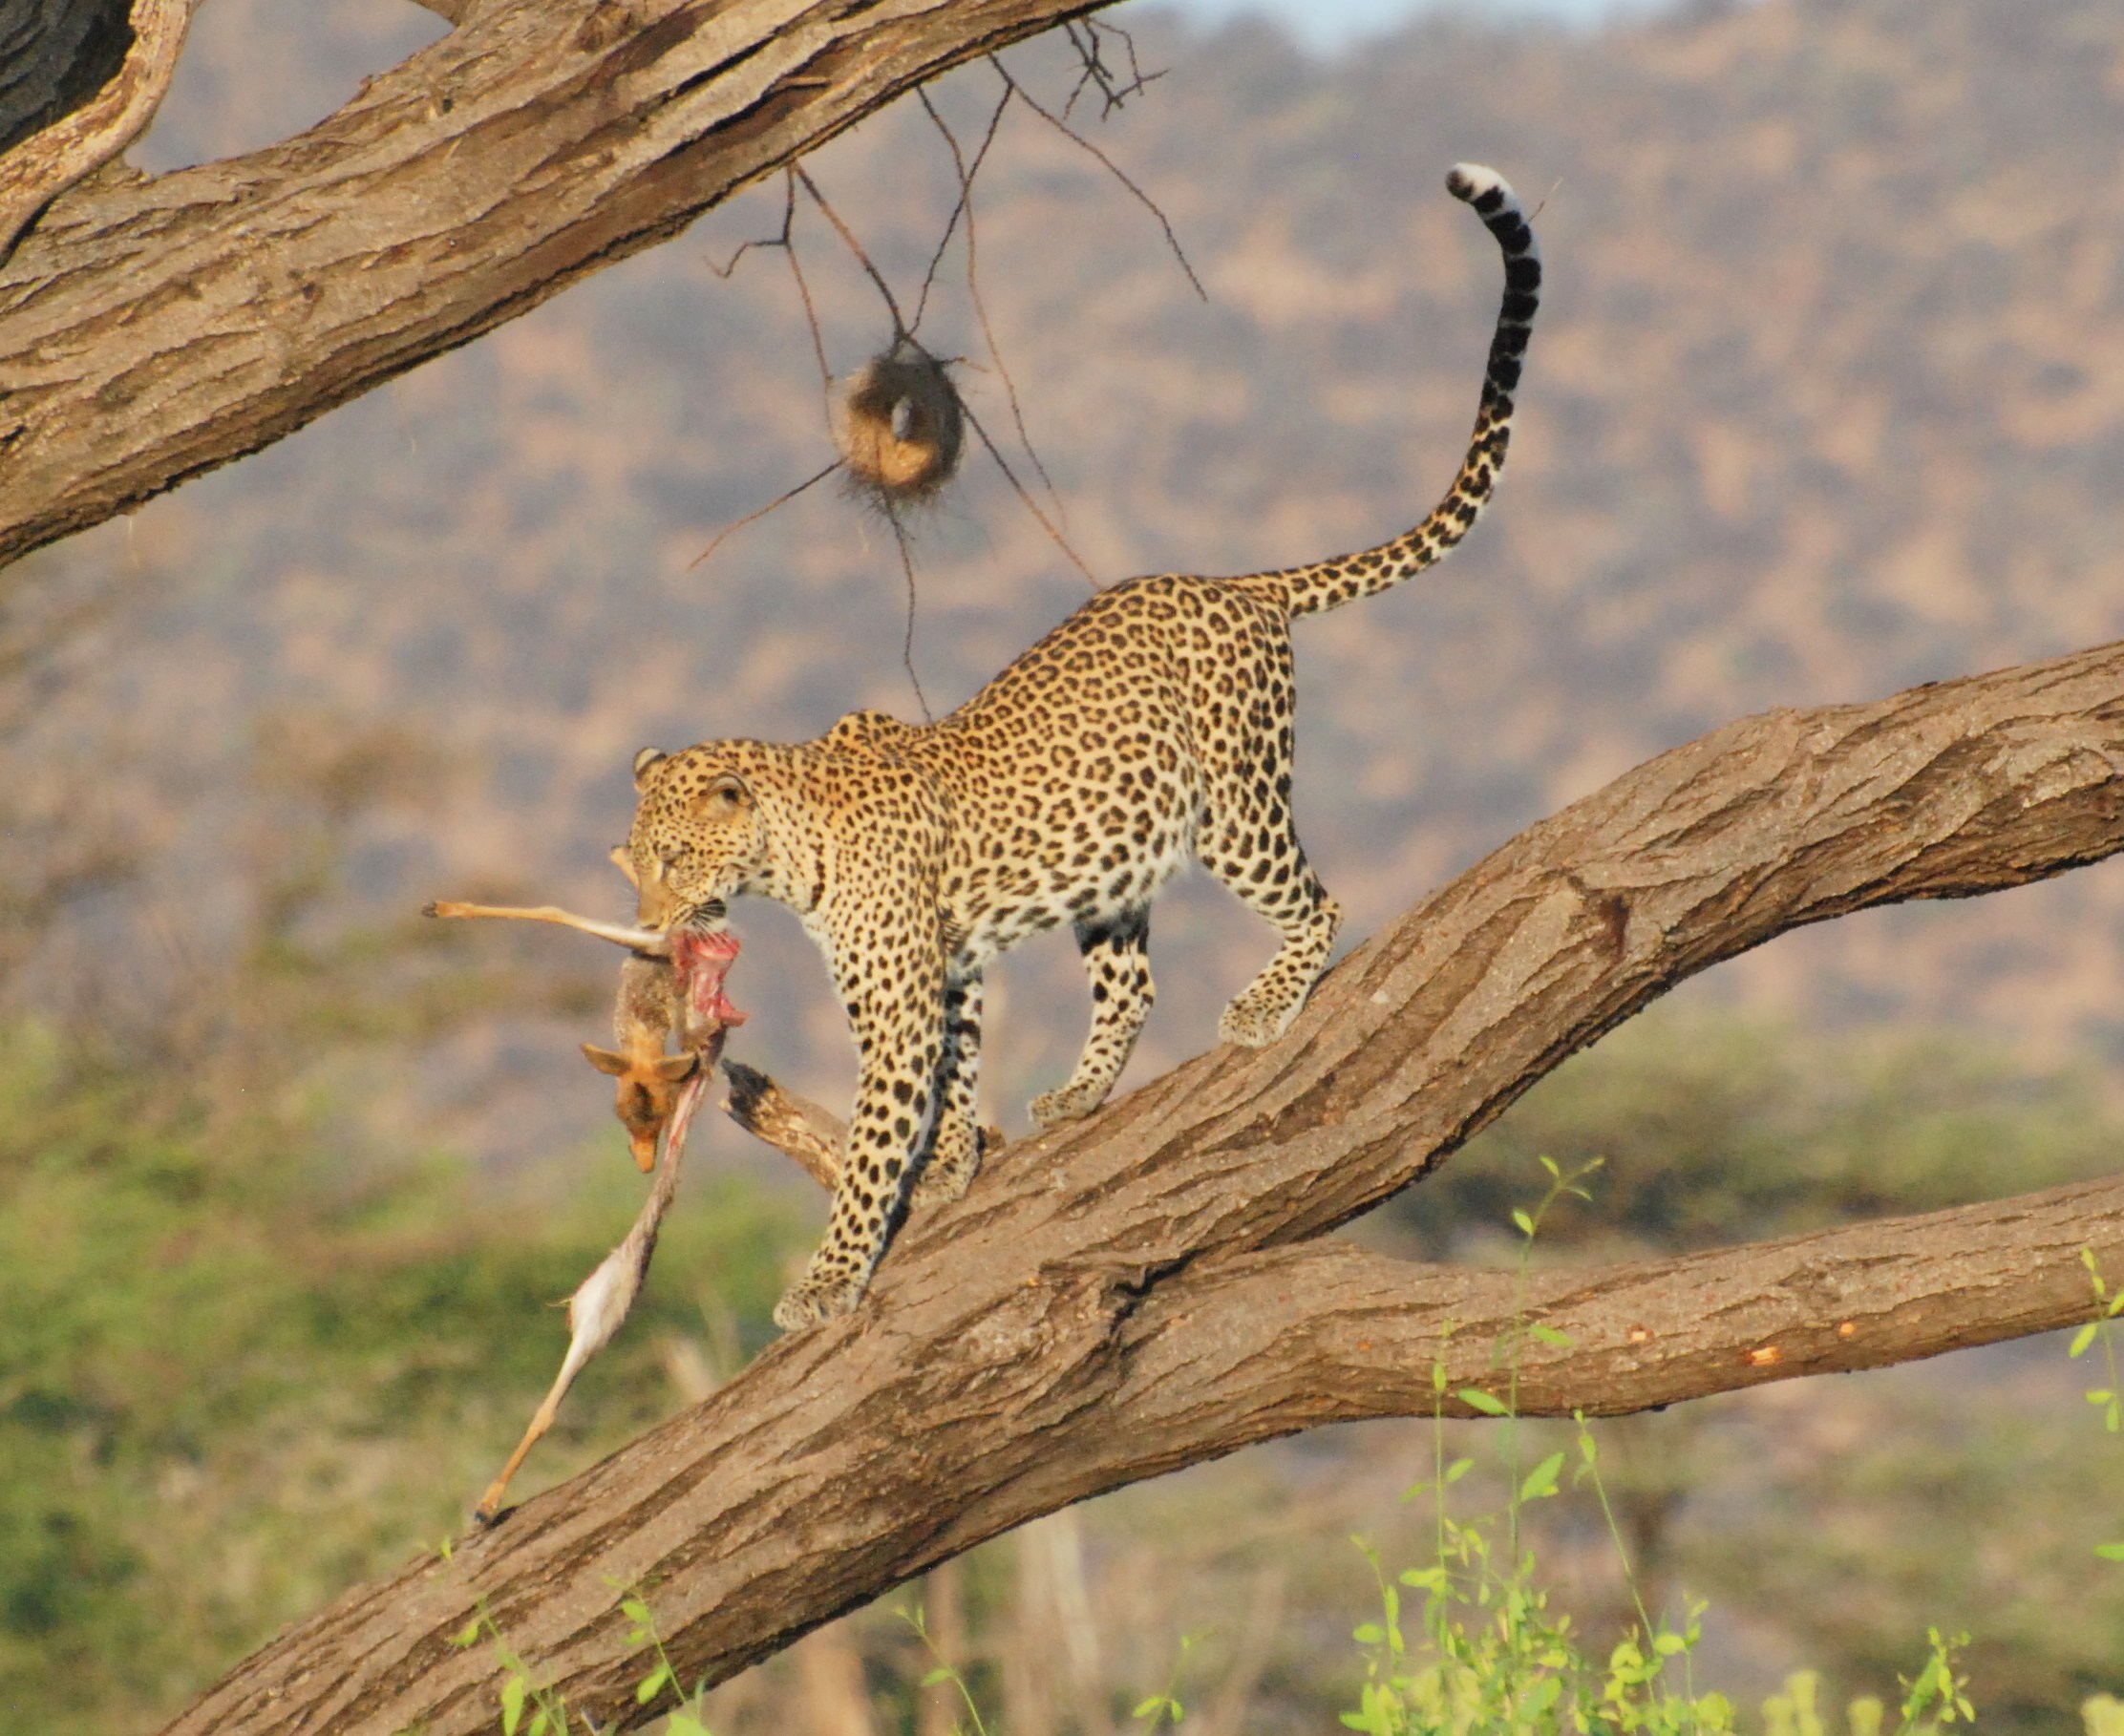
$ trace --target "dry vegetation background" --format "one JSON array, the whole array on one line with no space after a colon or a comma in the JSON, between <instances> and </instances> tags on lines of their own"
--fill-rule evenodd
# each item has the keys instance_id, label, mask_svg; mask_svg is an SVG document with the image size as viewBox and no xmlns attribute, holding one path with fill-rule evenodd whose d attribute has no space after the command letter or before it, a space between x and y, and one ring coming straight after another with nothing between
<instances>
[{"instance_id":1,"label":"dry vegetation background","mask_svg":"<svg viewBox=\"0 0 2124 1736\"><path fill-rule=\"evenodd\" d=\"M1501 504L1440 575L1302 634L1301 826L1356 936L1516 829L1649 754L1746 710L1855 698L2124 634L2114 507L2124 476L2124 11L2096 0L1772 0L1588 34L1433 21L1328 62L1257 26L1192 35L1156 13L1117 13L1165 77L1092 133L1163 206L1211 296L1197 302L1146 212L1074 145L1021 111L1007 119L976 201L984 292L1074 543L1103 581L1161 568L1243 571L1366 543L1410 522L1452 475L1496 301L1495 251L1437 183L1455 158L1496 162L1541 210L1551 286ZM262 455L27 563L0 620L5 1004L126 1049L238 1056L227 1089L329 1113L310 1135L333 1162L469 1151L499 1195L555 1188L553 1158L619 1164L602 1086L573 1053L598 1027L602 951L557 934L417 936L426 898L499 891L616 912L633 750L719 734L812 735L859 704L917 715L900 658L904 595L890 535L821 488L689 569L713 531L814 471L829 455L811 345L784 262L757 252L726 283L711 267L780 220L772 188ZM1620 1044L1634 1098L1576 1085L1453 1169L1666 1139L1709 1172L1764 1174L1826 1138L1841 1158L1799 1173L1853 1210L2031 1186L2113 1161L2108 1074L2124 1057L2124 868L2113 863L2014 895L1845 921L1727 967ZM1926 1620L1992 1621L1985 1692L2036 1727L2099 1680L2118 1606L2076 1580L2092 1475L2072 1453L2071 1374L2046 1345L1849 1384L1754 1393L1617 1430L1659 1583L1710 1587L1735 1612L1712 1648L1747 1692L1809 1656L1881 1674ZM1384 1428L1298 1446L1121 1496L977 1557L960 1590L1014 1736L1111 1727L1110 1684L1157 1687L1182 1627L1218 1628L1212 1729L1311 1727L1366 1579L1342 1533L1392 1530L1408 1440ZM214 0L139 162L163 168L282 137L440 27L395 0L319 8ZM1086 586L977 455L963 488L919 529L918 668L941 711L1074 604ZM917 283L954 191L948 155L907 106L824 152L812 168L898 286ZM833 1101L850 1075L841 1018L793 921L743 911L742 1055ZM1159 1003L1135 1077L1200 1048L1269 940L1200 881L1159 905ZM992 1014L991 1102L1011 1126L1075 1052L1085 1006L1071 949L1058 941L1007 966ZM879 1618L780 1664L782 1687L726 1689L728 1717L787 1730L793 1702L874 1717L906 1645ZM1715 1006L1826 1029L1944 1023L2079 1083L1974 1067L1965 1048L1891 1048L1895 1091L1842 1073L1853 1044L1731 1035ZM287 1585L193 1538L227 1593L222 1654L417 1535L380 1526ZM1806 1217L1739 1187L1685 1223L1699 1196L1654 1170L1601 1233L1650 1242L1767 1233ZM838 371L890 335L875 298L821 222L796 231ZM739 1337L709 1305L628 1366L662 1386L605 1413L617 1429L699 1387ZM1412 1200L1381 1234L1446 1240L1504 1202L1474 1182L1456 1208ZM953 253L925 338L985 363ZM412 1473L341 1453L318 1501L360 1504ZM962 135L976 129L994 78L973 68L938 93ZM1916 1101L1926 1182L1874 1175ZM1013 58L1036 90L1060 96L1069 68L1037 44ZM319 960L380 969L390 991L346 999ZM1009 424L995 372L961 375L991 432ZM765 1173L729 1130L704 1136L709 1167ZM198 1679L197 1658L139 1686L130 1717ZM1968 1547L1940 1506L2027 1544ZM433 1448L468 1493L483 1448ZM550 1295L584 1270L571 1244L551 1255Z\"/></svg>"}]
</instances>

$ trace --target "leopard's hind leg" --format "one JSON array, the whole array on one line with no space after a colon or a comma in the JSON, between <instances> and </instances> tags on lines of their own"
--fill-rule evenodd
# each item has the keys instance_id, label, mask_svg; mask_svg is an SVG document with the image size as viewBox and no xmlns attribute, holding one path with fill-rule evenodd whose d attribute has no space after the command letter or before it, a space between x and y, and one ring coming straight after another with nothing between
<instances>
[{"instance_id":1,"label":"leopard's hind leg","mask_svg":"<svg viewBox=\"0 0 2124 1736\"><path fill-rule=\"evenodd\" d=\"M1204 865L1244 903L1275 926L1284 941L1281 948L1251 984L1229 1003L1219 1020L1219 1035L1223 1041L1249 1048L1265 1048L1287 1030L1327 964L1341 920L1340 906L1325 890L1306 861L1286 812L1279 829L1272 824L1253 836L1272 837L1282 849L1269 879L1255 874L1261 857L1204 857Z\"/></svg>"},{"instance_id":2,"label":"leopard's hind leg","mask_svg":"<svg viewBox=\"0 0 2124 1736\"><path fill-rule=\"evenodd\" d=\"M1091 986L1093 1008L1090 1033L1071 1079L1064 1086L1036 1097L1030 1106L1030 1116L1042 1129L1089 1114L1104 1101L1129 1058L1157 994L1148 959L1149 906L1145 904L1124 912L1108 921L1079 921L1074 929Z\"/></svg>"},{"instance_id":3,"label":"leopard's hind leg","mask_svg":"<svg viewBox=\"0 0 2124 1736\"><path fill-rule=\"evenodd\" d=\"M979 969L949 974L945 992L945 1048L937 1088L941 1102L930 1152L914 1186L913 1200L924 1205L962 1197L977 1175L981 1152L977 1104L983 1003L983 978Z\"/></svg>"},{"instance_id":4,"label":"leopard's hind leg","mask_svg":"<svg viewBox=\"0 0 2124 1736\"><path fill-rule=\"evenodd\" d=\"M1251 909L1275 926L1283 946L1247 987L1230 1002L1219 1021L1221 1040L1248 1048L1264 1048L1286 1031L1327 964L1341 920L1341 909L1314 875L1297 836L1291 806L1294 688L1286 651L1265 673L1233 745L1206 768L1205 793L1196 849L1202 865Z\"/></svg>"}]
</instances>

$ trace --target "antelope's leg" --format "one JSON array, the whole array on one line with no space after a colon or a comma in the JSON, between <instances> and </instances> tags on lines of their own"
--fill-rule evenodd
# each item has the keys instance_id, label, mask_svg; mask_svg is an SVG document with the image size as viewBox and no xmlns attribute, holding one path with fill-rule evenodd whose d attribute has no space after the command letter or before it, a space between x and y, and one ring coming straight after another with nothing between
<instances>
[{"instance_id":1,"label":"antelope's leg","mask_svg":"<svg viewBox=\"0 0 2124 1736\"><path fill-rule=\"evenodd\" d=\"M513 1454L479 1501L474 1516L482 1526L495 1523L508 1484L529 1451L550 1428L559 1407L582 1368L613 1338L625 1322L648 1271L662 1219L675 1196L680 1162L690 1122L715 1057L712 1048L702 1057L706 1064L682 1089L669 1130L663 1171L629 1233L579 1287L568 1303L570 1344L556 1379Z\"/></svg>"},{"instance_id":2,"label":"antelope's leg","mask_svg":"<svg viewBox=\"0 0 2124 1736\"><path fill-rule=\"evenodd\" d=\"M555 906L522 907L491 906L459 901L436 900L424 906L423 915L444 919L493 919L539 921L568 927L651 956L669 956L669 937L655 931L586 918Z\"/></svg>"},{"instance_id":3,"label":"antelope's leg","mask_svg":"<svg viewBox=\"0 0 2124 1736\"><path fill-rule=\"evenodd\" d=\"M493 1524L498 1516L507 1486L532 1448L550 1428L562 1401L576 1373L575 1367L566 1367L557 1380L535 1414L524 1435L499 1473L484 1493L475 1511L475 1519L483 1526Z\"/></svg>"}]
</instances>

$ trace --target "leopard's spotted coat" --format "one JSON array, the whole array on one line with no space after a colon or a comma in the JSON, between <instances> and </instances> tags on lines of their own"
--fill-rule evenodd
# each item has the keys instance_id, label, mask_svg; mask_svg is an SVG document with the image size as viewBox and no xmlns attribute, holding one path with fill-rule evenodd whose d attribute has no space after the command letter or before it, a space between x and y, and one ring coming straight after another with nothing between
<instances>
[{"instance_id":1,"label":"leopard's spotted coat","mask_svg":"<svg viewBox=\"0 0 2124 1736\"><path fill-rule=\"evenodd\" d=\"M1025 936L1070 921L1086 959L1094 1005L1089 1039L1071 1080L1030 1106L1041 1125L1089 1113L1102 1102L1126 1061L1154 998L1146 948L1150 900L1191 854L1281 933L1282 948L1221 1017L1221 1035L1238 1045L1265 1046L1285 1031L1328 961L1340 915L1309 866L1291 821L1294 693L1289 621L1388 588L1434 563L1465 535L1489 498L1505 455L1516 390L1542 275L1534 238L1510 186L1488 169L1459 165L1447 185L1480 215L1503 251L1506 284L1471 443L1452 489L1419 526L1377 548L1295 568L1225 579L1173 575L1140 578L1100 592L947 718L916 728L873 711L848 715L819 741L791 746L723 740L636 760L640 802L629 843L647 924L715 925L735 895L766 895L794 908L823 952L853 1025L861 1065L844 1170L825 1240L775 1315L789 1329L854 1307L913 1195L954 1198L970 1184L978 1156L975 1105L984 966Z\"/></svg>"}]
</instances>

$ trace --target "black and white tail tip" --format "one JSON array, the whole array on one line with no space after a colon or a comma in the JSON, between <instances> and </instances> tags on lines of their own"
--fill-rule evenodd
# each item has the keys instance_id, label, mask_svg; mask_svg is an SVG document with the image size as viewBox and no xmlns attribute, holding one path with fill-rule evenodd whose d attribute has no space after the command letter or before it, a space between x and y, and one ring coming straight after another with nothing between
<instances>
[{"instance_id":1,"label":"black and white tail tip","mask_svg":"<svg viewBox=\"0 0 2124 1736\"><path fill-rule=\"evenodd\" d=\"M1500 248L1505 267L1505 287L1486 372L1487 389L1501 394L1507 405L1518 385L1542 283L1542 270L1539 246L1529 222L1510 183L1488 166L1460 162L1448 171L1447 189L1479 216Z\"/></svg>"},{"instance_id":2,"label":"black and white tail tip","mask_svg":"<svg viewBox=\"0 0 2124 1736\"><path fill-rule=\"evenodd\" d=\"M1468 204L1480 216L1509 258L1525 258L1539 265L1540 250L1523 209L1512 186L1500 174L1485 165L1465 162L1454 164L1445 180L1449 192Z\"/></svg>"}]
</instances>

